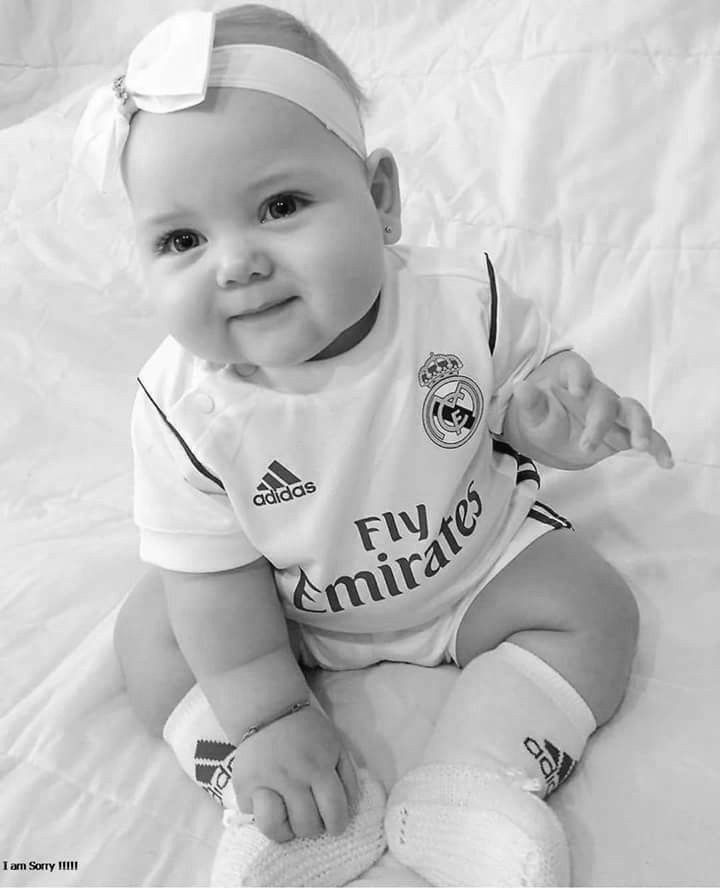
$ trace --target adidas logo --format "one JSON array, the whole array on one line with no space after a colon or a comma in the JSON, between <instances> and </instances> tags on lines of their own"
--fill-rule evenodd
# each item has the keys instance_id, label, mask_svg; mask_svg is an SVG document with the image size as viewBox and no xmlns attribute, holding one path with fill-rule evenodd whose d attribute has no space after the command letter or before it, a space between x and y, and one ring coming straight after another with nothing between
<instances>
[{"instance_id":1,"label":"adidas logo","mask_svg":"<svg viewBox=\"0 0 720 888\"><path fill-rule=\"evenodd\" d=\"M315 492L317 488L313 482L304 482L275 459L269 466L260 483L257 487L258 493L254 495L253 500L254 505L261 506L288 502Z\"/></svg>"},{"instance_id":2,"label":"adidas logo","mask_svg":"<svg viewBox=\"0 0 720 888\"><path fill-rule=\"evenodd\" d=\"M199 739L197 743L194 756L196 781L214 800L223 806L223 792L232 779L232 768L235 752L235 747L226 742Z\"/></svg>"},{"instance_id":3,"label":"adidas logo","mask_svg":"<svg viewBox=\"0 0 720 888\"><path fill-rule=\"evenodd\" d=\"M524 746L537 762L546 783L548 795L569 777L576 765L576 761L567 753L561 750L545 738L543 745L533 738L527 737L524 742Z\"/></svg>"}]
</instances>

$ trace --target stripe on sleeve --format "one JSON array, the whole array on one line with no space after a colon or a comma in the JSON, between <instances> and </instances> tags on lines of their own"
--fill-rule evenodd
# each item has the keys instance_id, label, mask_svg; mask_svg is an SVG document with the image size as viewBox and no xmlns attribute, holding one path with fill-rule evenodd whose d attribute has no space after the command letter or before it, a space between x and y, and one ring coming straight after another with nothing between
<instances>
[{"instance_id":1,"label":"stripe on sleeve","mask_svg":"<svg viewBox=\"0 0 720 888\"><path fill-rule=\"evenodd\" d=\"M506 442L497 438L493 438L492 445L494 451L499 452L505 455L513 456L517 460L519 455L515 449L513 448Z\"/></svg>"},{"instance_id":2,"label":"stripe on sleeve","mask_svg":"<svg viewBox=\"0 0 720 888\"><path fill-rule=\"evenodd\" d=\"M519 453L510 445L506 442L493 437L493 450L504 455L514 457L517 469L516 474L516 485L526 481L533 481L539 488L541 483L540 475L534 462L529 458Z\"/></svg>"},{"instance_id":3,"label":"stripe on sleeve","mask_svg":"<svg viewBox=\"0 0 720 888\"><path fill-rule=\"evenodd\" d=\"M555 529L561 529L565 526L555 519L550 517L544 513L532 507L528 513L528 517L532 518Z\"/></svg>"},{"instance_id":4,"label":"stripe on sleeve","mask_svg":"<svg viewBox=\"0 0 720 888\"><path fill-rule=\"evenodd\" d=\"M490 353L493 354L495 349L497 334L497 322L498 300L496 281L494 269L486 251L485 255L491 294L490 320L488 341Z\"/></svg>"},{"instance_id":5,"label":"stripe on sleeve","mask_svg":"<svg viewBox=\"0 0 720 888\"><path fill-rule=\"evenodd\" d=\"M532 511L543 514L549 521L555 521L559 527L574 530L572 523L568 519L561 515L545 503L536 500ZM533 517L538 517L534 515Z\"/></svg>"},{"instance_id":6,"label":"stripe on sleeve","mask_svg":"<svg viewBox=\"0 0 720 888\"><path fill-rule=\"evenodd\" d=\"M145 394L156 409L163 420L183 449L194 468L199 472L218 486L223 490L225 489L220 479L211 472L199 461L185 441L150 394L140 378L138 376L137 381Z\"/></svg>"},{"instance_id":7,"label":"stripe on sleeve","mask_svg":"<svg viewBox=\"0 0 720 888\"><path fill-rule=\"evenodd\" d=\"M558 520L567 524L568 527L572 526L570 522L565 517L561 515L553 509L548 505L540 501L536 501L535 506L541 508L545 510Z\"/></svg>"},{"instance_id":8,"label":"stripe on sleeve","mask_svg":"<svg viewBox=\"0 0 720 888\"><path fill-rule=\"evenodd\" d=\"M529 480L535 482L539 489L540 486L540 475L534 467L532 468L525 469L517 471L516 480L516 484Z\"/></svg>"}]
</instances>

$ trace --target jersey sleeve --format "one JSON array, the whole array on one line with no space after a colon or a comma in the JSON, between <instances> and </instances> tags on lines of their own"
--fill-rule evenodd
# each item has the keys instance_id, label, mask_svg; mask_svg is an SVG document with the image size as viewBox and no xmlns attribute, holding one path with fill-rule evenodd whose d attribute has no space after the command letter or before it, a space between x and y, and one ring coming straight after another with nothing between
<instances>
[{"instance_id":1,"label":"jersey sleeve","mask_svg":"<svg viewBox=\"0 0 720 888\"><path fill-rule=\"evenodd\" d=\"M221 482L197 460L179 434L144 392L139 391L133 407L131 430L134 461L134 519L140 533L140 556L143 561L171 570L183 572L213 572L232 569L257 560L260 556L248 539L241 526Z\"/></svg>"},{"instance_id":2,"label":"jersey sleeve","mask_svg":"<svg viewBox=\"0 0 720 888\"><path fill-rule=\"evenodd\" d=\"M490 431L497 436L501 434L506 411L516 385L523 380L546 359L556 353L570 349L571 345L554 331L551 325L531 300L518 296L507 282L494 269L490 260L486 257L490 289L489 332L489 344L492 357L494 377L494 390L491 398L488 420Z\"/></svg>"}]
</instances>

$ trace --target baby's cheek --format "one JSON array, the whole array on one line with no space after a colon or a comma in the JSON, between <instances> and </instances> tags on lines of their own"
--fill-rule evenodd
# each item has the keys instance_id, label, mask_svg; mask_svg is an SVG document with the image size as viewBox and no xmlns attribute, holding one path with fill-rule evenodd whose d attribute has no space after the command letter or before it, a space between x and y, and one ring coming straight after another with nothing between
<instances>
[{"instance_id":1,"label":"baby's cheek","mask_svg":"<svg viewBox=\"0 0 720 888\"><path fill-rule=\"evenodd\" d=\"M187 293L175 287L164 286L157 289L151 296L157 308L157 312L166 325L169 332L181 340L192 339L202 334L203 320L200 301L189 298Z\"/></svg>"}]
</instances>

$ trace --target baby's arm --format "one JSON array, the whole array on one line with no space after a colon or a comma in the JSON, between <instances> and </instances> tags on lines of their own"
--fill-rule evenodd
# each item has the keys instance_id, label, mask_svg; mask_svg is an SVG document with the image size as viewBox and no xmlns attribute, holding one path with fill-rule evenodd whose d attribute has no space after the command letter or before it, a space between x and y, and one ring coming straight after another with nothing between
<instances>
[{"instance_id":1,"label":"baby's arm","mask_svg":"<svg viewBox=\"0 0 720 888\"><path fill-rule=\"evenodd\" d=\"M351 768L334 727L319 709L311 706L273 722L276 717L311 694L290 647L286 624L269 564L261 559L239 569L213 573L184 573L163 571L169 616L178 644L228 738L238 747L233 768L233 783L241 810L254 813L259 828L276 841L328 831L341 832L347 822L347 796L339 773L344 775L346 788L352 792ZM272 723L241 743L241 739L251 726Z\"/></svg>"},{"instance_id":2,"label":"baby's arm","mask_svg":"<svg viewBox=\"0 0 720 888\"><path fill-rule=\"evenodd\" d=\"M232 742L236 744L251 725L261 723L296 702L307 699L309 692L304 676L291 651L285 620L268 563L262 558L253 563L237 569L212 573L186 573L163 571L169 617L179 645L221 724Z\"/></svg>"},{"instance_id":3,"label":"baby's arm","mask_svg":"<svg viewBox=\"0 0 720 888\"><path fill-rule=\"evenodd\" d=\"M487 259L491 294L497 292L497 299L488 303L490 336L495 384L488 420L492 431L519 452L545 465L566 469L586 468L622 450L633 449L649 453L663 469L672 467L672 455L667 441L653 428L652 420L644 406L632 398L622 397L596 378L589 363L559 340L532 300L518 296Z\"/></svg>"}]
</instances>

